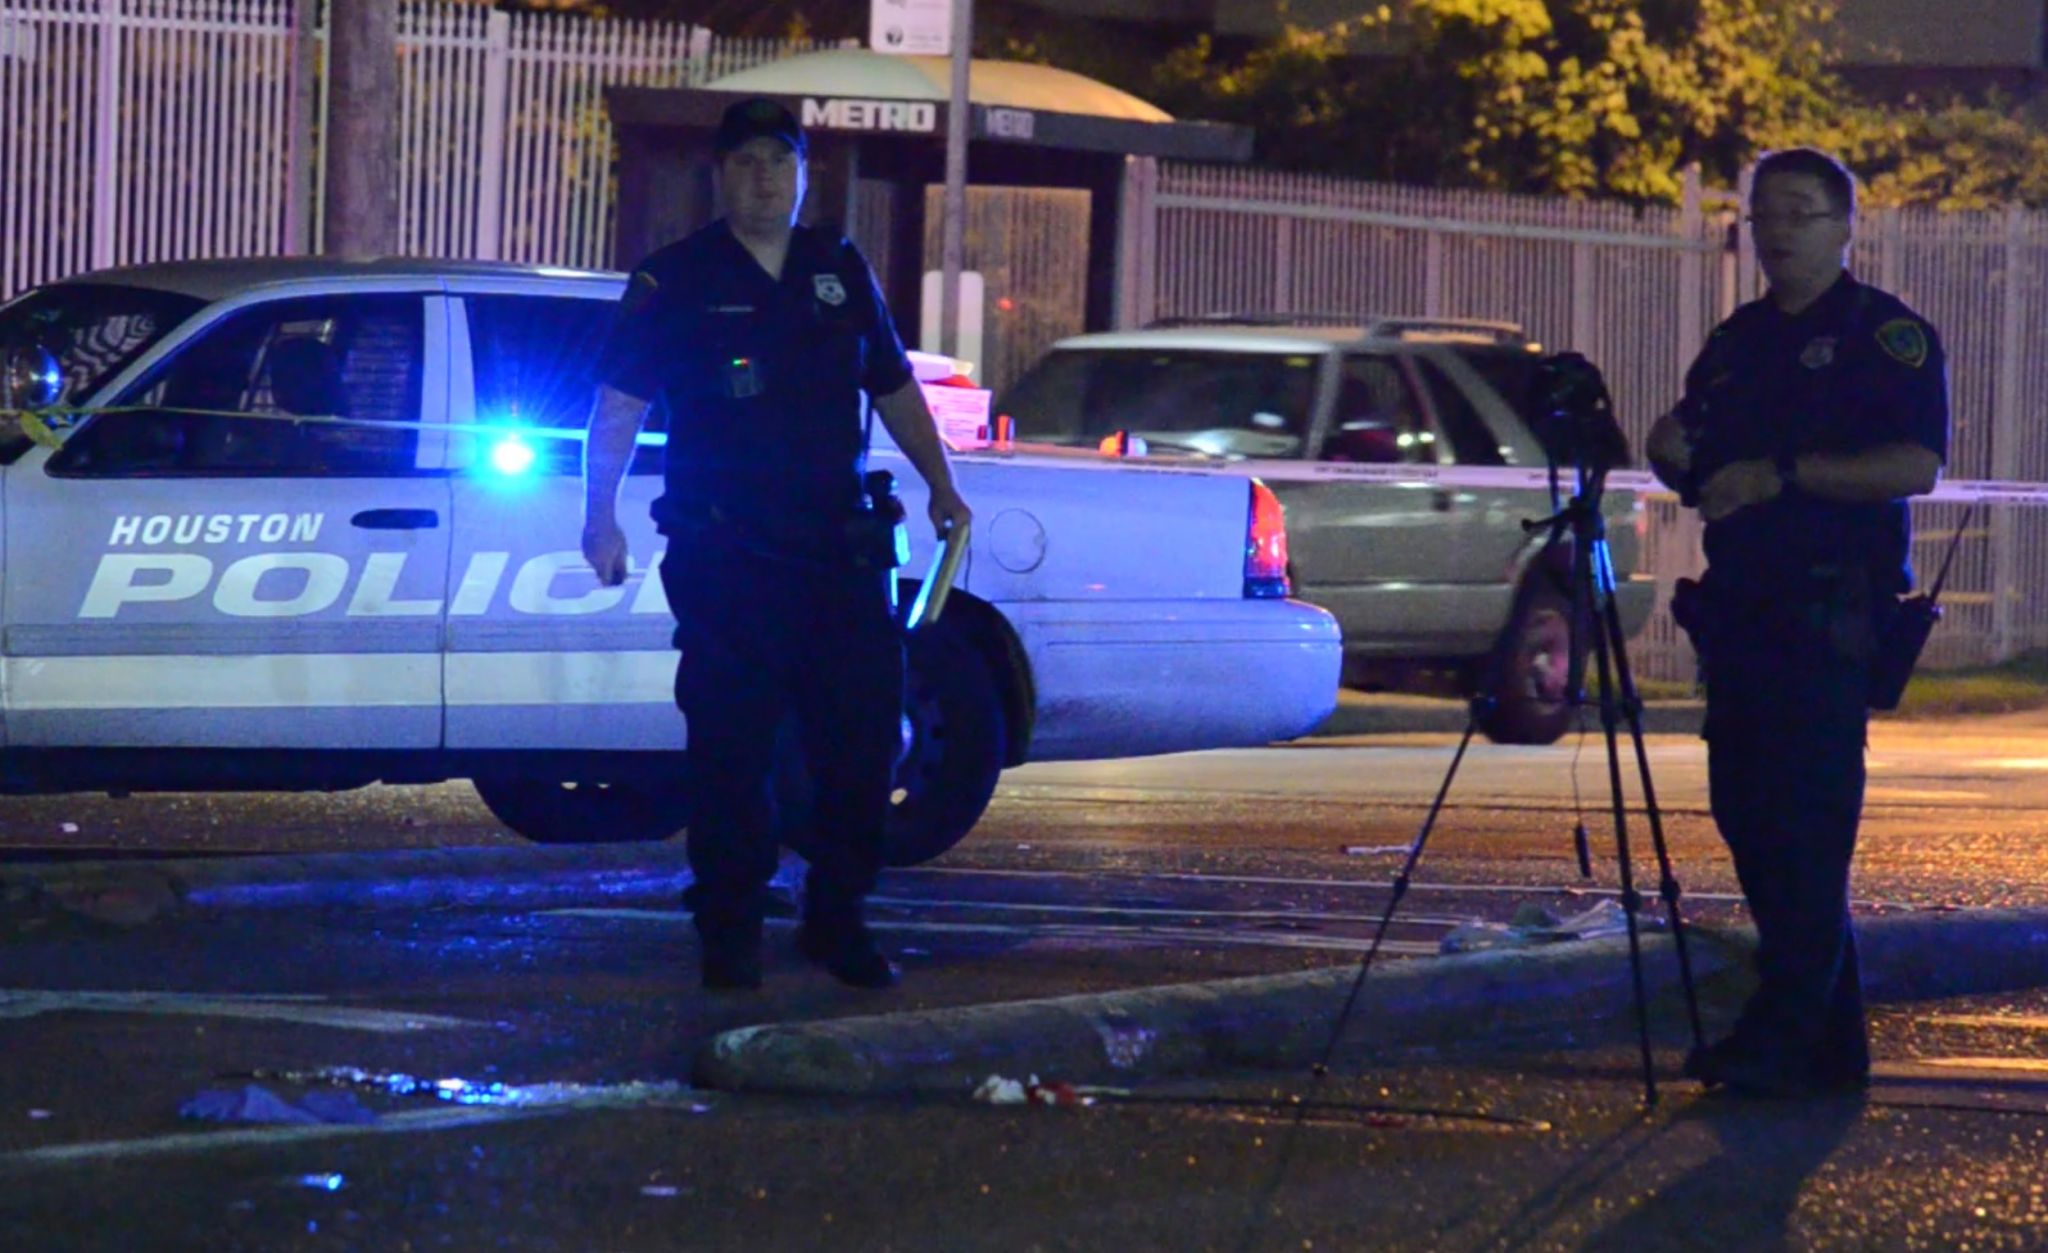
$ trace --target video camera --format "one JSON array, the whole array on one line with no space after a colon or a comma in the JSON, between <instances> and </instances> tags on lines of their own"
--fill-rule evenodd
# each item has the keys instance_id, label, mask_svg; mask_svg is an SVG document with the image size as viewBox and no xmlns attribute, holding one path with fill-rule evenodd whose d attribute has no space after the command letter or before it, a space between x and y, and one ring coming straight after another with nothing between
<instances>
[{"instance_id":1,"label":"video camera","mask_svg":"<svg viewBox=\"0 0 2048 1253\"><path fill-rule=\"evenodd\" d=\"M1582 467L1594 473L1628 465L1631 456L1628 440L1614 415L1612 401L1602 373L1591 361L1579 353L1559 353L1542 358L1531 377L1523 409L1530 417L1534 432L1553 465Z\"/></svg>"}]
</instances>

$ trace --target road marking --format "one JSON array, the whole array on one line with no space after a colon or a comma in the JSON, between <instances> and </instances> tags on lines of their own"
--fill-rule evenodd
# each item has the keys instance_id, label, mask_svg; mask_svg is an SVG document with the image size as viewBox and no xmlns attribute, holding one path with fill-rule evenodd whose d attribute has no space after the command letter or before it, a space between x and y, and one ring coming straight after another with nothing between
<instances>
[{"instance_id":1,"label":"road marking","mask_svg":"<svg viewBox=\"0 0 2048 1253\"><path fill-rule=\"evenodd\" d=\"M2048 1032L2048 1016L2013 1016L1958 1014L1938 1014L1925 1017L1919 1020L1928 1024L1996 1028L2025 1031Z\"/></svg>"},{"instance_id":2,"label":"road marking","mask_svg":"<svg viewBox=\"0 0 2048 1253\"><path fill-rule=\"evenodd\" d=\"M242 1128L174 1134L138 1139L60 1145L0 1155L0 1169L74 1164L247 1147L281 1147L306 1142L370 1135L430 1132L486 1124L535 1119L600 1109L697 1107L703 1096L677 1084L622 1084L613 1089L567 1085L565 1099L504 1106L442 1106L383 1115L374 1123Z\"/></svg>"},{"instance_id":3,"label":"road marking","mask_svg":"<svg viewBox=\"0 0 2048 1253\"><path fill-rule=\"evenodd\" d=\"M1989 793L1955 790L1872 787L1867 790L1866 801L1899 802L1928 801L1983 801L1989 799Z\"/></svg>"},{"instance_id":4,"label":"road marking","mask_svg":"<svg viewBox=\"0 0 2048 1253\"><path fill-rule=\"evenodd\" d=\"M1971 763L1974 767L1998 769L2036 771L2048 770L2048 758L2035 757L2033 758L2005 758L1981 759Z\"/></svg>"},{"instance_id":5,"label":"road marking","mask_svg":"<svg viewBox=\"0 0 2048 1253\"><path fill-rule=\"evenodd\" d=\"M1947 1069L1964 1069L2008 1072L2048 1076L2048 1059L2004 1057L1945 1057L1916 1059L1916 1064Z\"/></svg>"},{"instance_id":6,"label":"road marking","mask_svg":"<svg viewBox=\"0 0 2048 1253\"><path fill-rule=\"evenodd\" d=\"M1335 880L1191 873L1164 873L1111 877L1092 872L1077 871L921 867L889 871L889 875L944 875L1001 878L1087 878L1092 882L1119 881L1137 883L1149 881L1197 882L1211 885L1232 884L1348 890L1387 890L1390 884L1384 879ZM1619 897L1619 889L1576 886L1548 886L1521 884L1412 883L1408 891L1421 892ZM1682 896L1685 901L1740 903L1745 899L1740 894L1687 892Z\"/></svg>"},{"instance_id":7,"label":"road marking","mask_svg":"<svg viewBox=\"0 0 2048 1253\"><path fill-rule=\"evenodd\" d=\"M920 909L945 908L1057 914L1112 914L1296 922L1323 922L1376 924L1379 916L1370 914L1272 910L1219 910L1184 907L1112 904L1076 905L952 899L921 899L875 896L868 898L868 904ZM1455 927L1472 920L1468 918L1428 916L1403 912L1396 915L1396 921L1409 924Z\"/></svg>"},{"instance_id":8,"label":"road marking","mask_svg":"<svg viewBox=\"0 0 2048 1253\"><path fill-rule=\"evenodd\" d=\"M182 1015L292 1022L306 1025L389 1034L481 1027L485 1024L440 1015L327 1005L320 996L282 995L195 994L142 991L100 991L0 989L0 1019L24 1018L67 1011Z\"/></svg>"},{"instance_id":9,"label":"road marking","mask_svg":"<svg viewBox=\"0 0 2048 1253\"><path fill-rule=\"evenodd\" d=\"M984 934L1064 941L1172 942L1177 945L1195 944L1363 952L1371 946L1368 939L1242 932L1185 927L1049 924L1033 926L1016 924L916 922L869 918L868 925L875 931L938 934ZM636 921L683 923L692 917L687 912L622 908L572 908L542 911L542 915ZM1434 955L1441 951L1435 941L1386 940L1380 950L1391 954ZM771 920L777 925L794 925L781 920Z\"/></svg>"}]
</instances>

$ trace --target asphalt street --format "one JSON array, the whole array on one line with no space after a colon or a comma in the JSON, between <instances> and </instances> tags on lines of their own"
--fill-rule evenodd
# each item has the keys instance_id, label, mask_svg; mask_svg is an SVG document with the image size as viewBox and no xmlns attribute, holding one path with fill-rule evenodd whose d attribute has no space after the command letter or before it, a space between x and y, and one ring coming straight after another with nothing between
<instances>
[{"instance_id":1,"label":"asphalt street","mask_svg":"<svg viewBox=\"0 0 2048 1253\"><path fill-rule=\"evenodd\" d=\"M1353 964L1387 900L1386 885L1449 761L1452 739L1438 735L1012 771L980 831L941 863L887 876L874 912L908 982L885 995L839 989L789 952L787 911L771 925L770 987L758 996L708 998L694 989L692 934L672 899L564 901L536 908L186 909L126 930L62 912L0 922L0 1248L1208 1249L2048 1248L2041 1159L2048 1148L2048 997L2031 990L1882 1006L1874 1024L1880 1076L1867 1102L1745 1102L1705 1096L1674 1078L1684 1032L1667 1016L1657 1030L1664 1099L1647 1114L1626 1020L1386 1049L1354 1031L1330 1077L1245 1072L1135 1085L1085 1108L996 1107L958 1098L864 1099L738 1095L690 1087L692 1057L716 1032L752 1024L882 1014ZM2048 904L2042 800L2048 724L2013 719L1879 727L1857 897L1865 914ZM1540 750L1473 749L1392 934L1391 959L1426 963L1452 932L1534 905L1580 913L1615 887L1604 755L1597 743ZM489 845L516 848L461 785L328 796L6 800L5 856L180 856ZM1704 814L1701 748L1675 735L1648 746L1689 914L1707 923L1740 922L1731 874ZM295 1126L224 1119L265 1096L341 1120ZM1582 880L1572 848L1575 773L1592 839L1595 876ZM1640 871L1651 870L1639 815L1630 822ZM1733 1004L1715 991L1705 1011L1723 1021Z\"/></svg>"}]
</instances>

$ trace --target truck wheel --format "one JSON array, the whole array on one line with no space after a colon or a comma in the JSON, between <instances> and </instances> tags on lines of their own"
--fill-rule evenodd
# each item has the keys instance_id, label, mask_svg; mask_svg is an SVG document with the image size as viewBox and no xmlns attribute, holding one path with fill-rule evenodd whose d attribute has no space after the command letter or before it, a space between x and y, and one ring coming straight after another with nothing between
<instances>
[{"instance_id":1,"label":"truck wheel","mask_svg":"<svg viewBox=\"0 0 2048 1253\"><path fill-rule=\"evenodd\" d=\"M885 864L909 867L935 859L954 847L975 826L991 799L1006 757L1007 727L995 680L987 663L961 633L943 626L911 635L906 648L906 681L903 756L899 759L885 831ZM811 782L792 727L784 729L777 751L776 796L783 843L809 859L815 832Z\"/></svg>"},{"instance_id":2,"label":"truck wheel","mask_svg":"<svg viewBox=\"0 0 2048 1253\"><path fill-rule=\"evenodd\" d=\"M1481 683L1488 685L1493 704L1480 719L1480 728L1494 743L1548 745L1564 735L1574 716L1567 689L1572 659L1571 604L1564 592L1546 572L1534 572L1517 599L1516 609L1494 654L1481 669ZM1584 653L1584 632L1578 645Z\"/></svg>"},{"instance_id":3,"label":"truck wheel","mask_svg":"<svg viewBox=\"0 0 2048 1253\"><path fill-rule=\"evenodd\" d=\"M659 841L673 836L688 823L688 791L680 759L672 780L637 779L611 782L548 779L544 777L489 775L473 779L473 785L490 812L517 834L541 844L576 844Z\"/></svg>"}]
</instances>

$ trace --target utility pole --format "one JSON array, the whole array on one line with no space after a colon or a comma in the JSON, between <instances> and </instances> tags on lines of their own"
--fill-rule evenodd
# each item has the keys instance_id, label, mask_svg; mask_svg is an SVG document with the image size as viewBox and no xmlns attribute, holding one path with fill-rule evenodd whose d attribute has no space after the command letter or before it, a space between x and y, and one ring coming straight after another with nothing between
<instances>
[{"instance_id":1,"label":"utility pole","mask_svg":"<svg viewBox=\"0 0 2048 1253\"><path fill-rule=\"evenodd\" d=\"M396 131L397 93L396 0L332 0L329 16L329 130L326 146L326 210L323 251L332 255L363 258L394 254L398 248Z\"/></svg>"},{"instance_id":2,"label":"utility pole","mask_svg":"<svg viewBox=\"0 0 2048 1253\"><path fill-rule=\"evenodd\" d=\"M961 305L961 276L965 260L966 183L970 113L970 82L973 0L953 0L948 125L943 199L941 315L940 328L941 352L952 357L958 354Z\"/></svg>"},{"instance_id":3,"label":"utility pole","mask_svg":"<svg viewBox=\"0 0 2048 1253\"><path fill-rule=\"evenodd\" d=\"M314 168L316 159L314 115L318 16L321 0L292 0L288 64L287 125L287 167L285 213L285 252L298 256L315 251L314 224L316 217Z\"/></svg>"}]
</instances>

